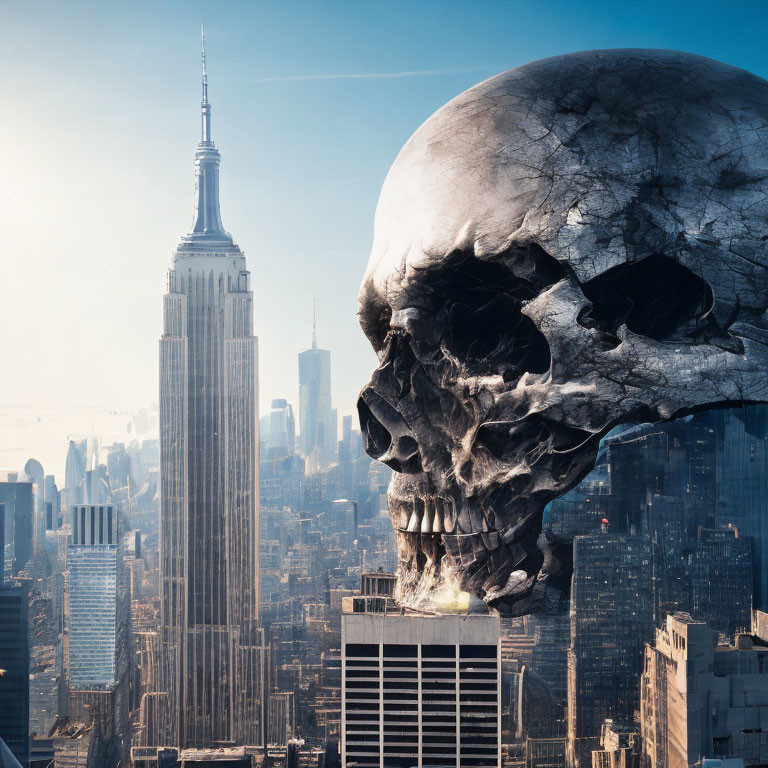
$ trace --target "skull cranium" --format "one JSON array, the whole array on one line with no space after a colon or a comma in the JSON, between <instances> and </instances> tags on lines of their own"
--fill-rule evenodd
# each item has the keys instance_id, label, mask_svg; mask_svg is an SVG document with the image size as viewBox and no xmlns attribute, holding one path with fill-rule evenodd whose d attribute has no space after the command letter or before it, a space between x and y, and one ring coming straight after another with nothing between
<instances>
[{"instance_id":1,"label":"skull cranium","mask_svg":"<svg viewBox=\"0 0 768 768\"><path fill-rule=\"evenodd\" d=\"M668 51L616 50L573 54L533 63L488 80L462 94L433 115L406 144L388 174L377 209L374 247L360 293L360 321L381 363L360 396L359 411L368 453L396 470L388 496L399 549L399 599L408 606L433 607L449 571L464 588L507 615L558 609L569 580L570 545L540 536L545 503L569 490L591 469L600 439L617 423L664 420L716 404L768 400L768 182L768 82L738 69L701 57Z\"/></svg>"}]
</instances>

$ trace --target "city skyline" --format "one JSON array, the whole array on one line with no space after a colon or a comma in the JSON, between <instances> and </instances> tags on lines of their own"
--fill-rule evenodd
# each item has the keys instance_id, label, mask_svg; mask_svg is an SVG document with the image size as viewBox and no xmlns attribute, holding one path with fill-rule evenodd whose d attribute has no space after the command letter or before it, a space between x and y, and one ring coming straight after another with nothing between
<instances>
[{"instance_id":1,"label":"city skyline","mask_svg":"<svg viewBox=\"0 0 768 768\"><path fill-rule=\"evenodd\" d=\"M743 12L725 14L716 3L649 4L641 15L603 3L586 4L574 20L563 3L474 6L471 11L459 3L423 3L417 13L407 3L361 9L347 3L332 3L320 13L307 3L211 6L201 3L130 6L116 16L93 4L5 3L5 43L0 62L15 75L0 86L9 111L1 132L13 151L8 172L17 186L5 190L4 208L13 212L5 232L9 271L0 303L0 322L7 328L0 349L11 370L26 372L4 383L4 405L17 411L0 417L0 434L10 434L22 408L33 425L52 411L86 406L112 410L135 410L157 402L157 360L151 343L159 315L155 300L177 232L190 220L189 154L195 143L190 106L198 86L193 75L199 19L208 17L210 65L218 80L216 96L220 143L226 150L222 194L228 210L227 225L257 270L255 328L262 339L262 414L273 399L285 398L298 409L297 353L310 347L313 296L318 302L319 344L334 355L333 402L341 417L354 412L355 399L374 358L356 324L356 294L371 244L373 214L381 183L400 146L437 107L476 82L527 61L570 50L627 46L674 48L706 54L766 76L768 61L758 36L767 9L754 3L736 4ZM18 453L0 439L0 467L14 469L40 450ZM426 30L438 20L452 46L427 42ZM13 285L35 285L38 302L20 302ZM102 364L85 380L77 375L96 355ZM97 292L85 277L96 268L104 275ZM509 41L510 30L523 28L527 34ZM71 432L82 437L92 425L84 424ZM43 355L32 340L47 338ZM663 7L667 24L656 23Z\"/></svg>"},{"instance_id":2,"label":"city skyline","mask_svg":"<svg viewBox=\"0 0 768 768\"><path fill-rule=\"evenodd\" d=\"M768 284L768 59L760 36L768 10L723 14L713 0L641 7L489 0L378 4L177 0L128 7L0 0L9 10L8 54L20 61L5 81L9 218L0 320L12 319L0 347L7 373L0 417L0 768L764 768L768 763ZM650 48L667 44L714 58ZM192 198L191 223L180 214Z\"/></svg>"}]
</instances>

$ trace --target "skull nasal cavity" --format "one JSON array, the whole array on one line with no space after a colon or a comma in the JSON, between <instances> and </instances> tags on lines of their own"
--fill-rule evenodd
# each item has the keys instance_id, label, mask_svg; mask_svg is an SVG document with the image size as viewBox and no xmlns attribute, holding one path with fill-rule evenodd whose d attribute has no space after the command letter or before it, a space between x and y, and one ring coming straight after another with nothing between
<instances>
[{"instance_id":1,"label":"skull nasal cavity","mask_svg":"<svg viewBox=\"0 0 768 768\"><path fill-rule=\"evenodd\" d=\"M439 288L434 294L441 298L443 312L446 319L444 343L448 351L474 374L502 372L507 379L516 378L526 372L545 373L550 367L550 349L544 337L529 318L521 313L522 302L535 297L538 292L529 282L517 279L508 268L498 262L484 262L474 258L467 258L442 275L436 275Z\"/></svg>"},{"instance_id":2,"label":"skull nasal cavity","mask_svg":"<svg viewBox=\"0 0 768 768\"><path fill-rule=\"evenodd\" d=\"M358 410L365 451L369 456L386 464L397 472L406 473L417 473L422 471L421 459L416 440L409 432L408 426L392 406L370 387L365 389L358 400Z\"/></svg>"},{"instance_id":3,"label":"skull nasal cavity","mask_svg":"<svg viewBox=\"0 0 768 768\"><path fill-rule=\"evenodd\" d=\"M364 449L368 455L377 460L388 451L391 445L392 439L391 434L381 422L374 415L362 396L358 400L357 405L360 423L364 444Z\"/></svg>"},{"instance_id":4,"label":"skull nasal cavity","mask_svg":"<svg viewBox=\"0 0 768 768\"><path fill-rule=\"evenodd\" d=\"M613 335L623 323L633 333L649 337L659 341L695 335L700 320L711 310L713 302L712 290L706 282L688 269L668 257L653 255L639 261L619 265L592 279L582 286L583 293L593 305L579 317L579 322L586 327L596 327Z\"/></svg>"}]
</instances>

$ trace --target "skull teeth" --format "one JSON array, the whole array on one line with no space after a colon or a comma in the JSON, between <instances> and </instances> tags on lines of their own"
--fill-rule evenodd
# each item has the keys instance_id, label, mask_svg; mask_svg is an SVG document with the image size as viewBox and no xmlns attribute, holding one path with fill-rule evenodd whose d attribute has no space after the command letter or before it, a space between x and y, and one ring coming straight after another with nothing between
<instances>
[{"instance_id":1,"label":"skull teeth","mask_svg":"<svg viewBox=\"0 0 768 768\"><path fill-rule=\"evenodd\" d=\"M408 533L414 533L420 530L420 516L418 506L416 502L414 502L412 512L406 529Z\"/></svg>"},{"instance_id":2,"label":"skull teeth","mask_svg":"<svg viewBox=\"0 0 768 768\"><path fill-rule=\"evenodd\" d=\"M426 501L425 508L421 523L420 529L422 534L427 534L432 532L435 515L435 506L433 501Z\"/></svg>"},{"instance_id":3,"label":"skull teeth","mask_svg":"<svg viewBox=\"0 0 768 768\"><path fill-rule=\"evenodd\" d=\"M434 508L434 515L432 525L432 533L437 534L442 533L443 527L442 523L444 515L444 512L442 500L438 499L435 503Z\"/></svg>"},{"instance_id":4,"label":"skull teeth","mask_svg":"<svg viewBox=\"0 0 768 768\"><path fill-rule=\"evenodd\" d=\"M400 562L405 565L408 570L414 573L437 573L440 569L441 560L446 553L444 544L440 534L400 531L397 535L398 542L398 554Z\"/></svg>"},{"instance_id":5,"label":"skull teeth","mask_svg":"<svg viewBox=\"0 0 768 768\"><path fill-rule=\"evenodd\" d=\"M397 502L391 504L391 512L395 528L405 533L439 534L452 532L455 526L455 521L453 511L454 507L453 502L439 498L425 500L419 499L407 502Z\"/></svg>"},{"instance_id":6,"label":"skull teeth","mask_svg":"<svg viewBox=\"0 0 768 768\"><path fill-rule=\"evenodd\" d=\"M467 535L486 534L493 538L496 533L503 533L505 545L518 538L521 532L520 523L511 531L498 532L495 525L491 523L487 513L479 509L471 510L467 501L457 505L453 499L437 497L431 498L417 498L410 500L390 501L390 509L395 529L403 533L427 535ZM526 518L525 523L531 522Z\"/></svg>"}]
</instances>

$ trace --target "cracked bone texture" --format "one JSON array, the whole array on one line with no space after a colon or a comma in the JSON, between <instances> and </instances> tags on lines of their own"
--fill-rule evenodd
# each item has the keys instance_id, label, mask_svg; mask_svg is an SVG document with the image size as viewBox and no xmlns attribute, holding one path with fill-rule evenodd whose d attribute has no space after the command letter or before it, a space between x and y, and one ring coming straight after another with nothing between
<instances>
[{"instance_id":1,"label":"cracked bone texture","mask_svg":"<svg viewBox=\"0 0 768 768\"><path fill-rule=\"evenodd\" d=\"M768 83L745 71L702 57L670 51L614 50L572 54L540 61L503 73L463 93L428 119L401 150L384 183L376 215L374 246L360 292L360 321L380 360L358 403L367 452L396 470L389 492L390 510L399 545L399 599L407 606L439 610L441 590L449 580L506 615L562 610L570 577L571 544L540 533L544 505L573 487L592 467L600 438L619 423L665 420L718 404L767 400L768 385Z\"/></svg>"}]
</instances>

